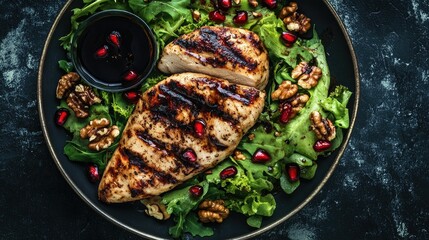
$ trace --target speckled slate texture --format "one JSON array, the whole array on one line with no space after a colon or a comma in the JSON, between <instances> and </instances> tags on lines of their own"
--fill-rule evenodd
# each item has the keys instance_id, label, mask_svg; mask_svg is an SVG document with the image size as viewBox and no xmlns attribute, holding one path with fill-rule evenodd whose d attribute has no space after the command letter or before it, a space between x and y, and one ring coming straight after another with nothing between
<instances>
[{"instance_id":1,"label":"speckled slate texture","mask_svg":"<svg viewBox=\"0 0 429 240\"><path fill-rule=\"evenodd\" d=\"M368 1L364 0L330 0L350 33L358 58L361 77L361 100L357 123L349 145L336 171L322 190L303 210L281 225L256 239L429 239L429 166L428 162L429 150L428 99L429 79L429 0ZM104 219L83 203L65 181L52 160L44 141L38 118L36 95L38 65L44 41L56 15L66 0L44 0L36 1L18 0L12 1L0 0L0 123L1 127L0 150L0 239L139 239Z\"/></svg>"}]
</instances>

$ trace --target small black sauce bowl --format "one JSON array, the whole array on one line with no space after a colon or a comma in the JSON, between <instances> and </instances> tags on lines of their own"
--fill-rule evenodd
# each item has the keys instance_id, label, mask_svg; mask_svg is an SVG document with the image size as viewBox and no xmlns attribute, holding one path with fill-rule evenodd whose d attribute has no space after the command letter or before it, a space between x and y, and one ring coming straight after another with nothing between
<instances>
[{"instance_id":1,"label":"small black sauce bowl","mask_svg":"<svg viewBox=\"0 0 429 240\"><path fill-rule=\"evenodd\" d=\"M98 89L110 92L120 92L135 88L144 82L155 66L158 54L158 49L156 40L152 31L145 21L136 15L127 11L119 10L104 10L89 17L80 24L72 40L71 52L71 58L77 72L86 83ZM108 35L113 32L119 32L121 35L121 45L119 47L109 42ZM107 57L100 58L95 52L104 46L108 47L109 53ZM131 70L137 73L137 77L131 81L124 80L124 76Z\"/></svg>"}]
</instances>

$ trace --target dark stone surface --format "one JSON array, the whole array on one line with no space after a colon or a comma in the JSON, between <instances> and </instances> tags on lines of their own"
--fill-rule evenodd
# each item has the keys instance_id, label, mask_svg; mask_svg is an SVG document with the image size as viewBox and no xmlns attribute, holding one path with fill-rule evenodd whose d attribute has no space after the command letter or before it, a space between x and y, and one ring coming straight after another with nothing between
<instances>
[{"instance_id":1,"label":"dark stone surface","mask_svg":"<svg viewBox=\"0 0 429 240\"><path fill-rule=\"evenodd\" d=\"M361 94L360 109L355 129L348 147L336 171L322 190L304 209L276 228L258 237L257 239L429 239L429 187L428 141L429 127L428 105L429 71L428 54L429 42L429 0L370 1L362 0L330 0L344 22L352 38L359 64L361 77ZM82 201L69 186L56 167L45 144L37 112L37 72L44 41L54 19L66 0L14 1L0 0L0 80L0 122L1 128L0 153L0 239L137 239L137 237L105 220L86 205Z\"/></svg>"}]
</instances>

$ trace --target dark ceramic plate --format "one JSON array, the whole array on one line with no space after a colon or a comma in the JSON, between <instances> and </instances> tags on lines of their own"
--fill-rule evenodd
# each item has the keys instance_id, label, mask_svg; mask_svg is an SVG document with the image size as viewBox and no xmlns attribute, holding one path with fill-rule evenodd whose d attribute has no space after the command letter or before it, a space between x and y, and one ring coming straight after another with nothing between
<instances>
[{"instance_id":1,"label":"dark ceramic plate","mask_svg":"<svg viewBox=\"0 0 429 240\"><path fill-rule=\"evenodd\" d=\"M292 216L307 204L318 192L327 181L337 165L343 153L350 136L356 118L359 96L359 82L357 64L351 43L344 26L330 4L325 0L300 0L300 8L316 25L317 30L324 43L331 72L333 84L341 84L347 86L354 94L354 98L350 102L348 107L351 111L351 122L350 129L346 131L344 141L340 148L328 157L318 161L319 166L316 175L313 180L304 182L294 194L288 195L281 192L275 194L278 205L273 217L265 218L261 229L255 229L247 226L244 216L233 214L222 224L214 226L215 234L213 238L218 239L237 238L241 239L250 238L274 227ZM105 205L97 200L97 190L96 185L90 183L85 175L84 166L68 160L63 154L63 147L68 137L65 131L54 124L53 118L58 102L55 97L55 91L58 79L63 73L58 67L57 61L66 57L58 39L69 32L70 24L71 9L79 7L81 1L70 0L60 12L52 27L45 44L40 64L38 80L38 103L41 122L46 141L53 158L64 177L80 197L96 211L114 223L140 236L154 239L169 238L168 229L172 222L161 222L146 216L143 211L142 204L134 203Z\"/></svg>"}]
</instances>

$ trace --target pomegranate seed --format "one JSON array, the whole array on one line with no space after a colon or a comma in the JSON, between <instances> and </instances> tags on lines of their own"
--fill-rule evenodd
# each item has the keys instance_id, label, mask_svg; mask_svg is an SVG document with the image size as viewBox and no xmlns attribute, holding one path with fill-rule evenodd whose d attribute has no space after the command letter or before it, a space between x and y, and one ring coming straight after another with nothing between
<instances>
[{"instance_id":1,"label":"pomegranate seed","mask_svg":"<svg viewBox=\"0 0 429 240\"><path fill-rule=\"evenodd\" d=\"M236 167L235 166L231 166L226 168L220 172L220 178L222 179L231 178L229 177L234 177L237 173L238 171Z\"/></svg>"},{"instance_id":2,"label":"pomegranate seed","mask_svg":"<svg viewBox=\"0 0 429 240\"><path fill-rule=\"evenodd\" d=\"M197 160L197 156L194 150L190 149L187 149L187 151L186 149L184 153L183 151L182 158L185 160L189 162L196 162Z\"/></svg>"},{"instance_id":3,"label":"pomegranate seed","mask_svg":"<svg viewBox=\"0 0 429 240\"><path fill-rule=\"evenodd\" d=\"M205 129L205 125L206 125L204 120L202 119L198 119L196 120L195 120L194 124L194 128L195 134L198 135L196 136L200 138L204 135Z\"/></svg>"},{"instance_id":4,"label":"pomegranate seed","mask_svg":"<svg viewBox=\"0 0 429 240\"><path fill-rule=\"evenodd\" d=\"M88 176L90 181L92 182L96 182L100 180L100 176L98 168L98 166L94 164L90 164L88 167Z\"/></svg>"},{"instance_id":5,"label":"pomegranate seed","mask_svg":"<svg viewBox=\"0 0 429 240\"><path fill-rule=\"evenodd\" d=\"M140 92L135 90L131 90L126 92L125 93L124 91L123 96L128 102L133 103L137 103L140 97Z\"/></svg>"},{"instance_id":6,"label":"pomegranate seed","mask_svg":"<svg viewBox=\"0 0 429 240\"><path fill-rule=\"evenodd\" d=\"M226 17L225 16L221 11L217 10L213 11L212 10L209 14L209 19L217 23L221 23L225 21Z\"/></svg>"},{"instance_id":7,"label":"pomegranate seed","mask_svg":"<svg viewBox=\"0 0 429 240\"><path fill-rule=\"evenodd\" d=\"M235 16L233 18L233 22L238 25L241 25L246 23L248 19L248 13L245 11L237 11Z\"/></svg>"},{"instance_id":8,"label":"pomegranate seed","mask_svg":"<svg viewBox=\"0 0 429 240\"><path fill-rule=\"evenodd\" d=\"M281 35L281 37L283 40L286 46L290 47L296 42L297 38L297 36L289 32L283 32Z\"/></svg>"},{"instance_id":9,"label":"pomegranate seed","mask_svg":"<svg viewBox=\"0 0 429 240\"><path fill-rule=\"evenodd\" d=\"M70 114L69 110L65 108L59 108L55 113L55 123L59 126L63 126L67 120Z\"/></svg>"},{"instance_id":10,"label":"pomegranate seed","mask_svg":"<svg viewBox=\"0 0 429 240\"><path fill-rule=\"evenodd\" d=\"M221 7L221 9L226 11L227 10L231 8L232 6L232 1L230 0L218 0L218 5L220 9Z\"/></svg>"},{"instance_id":11,"label":"pomegranate seed","mask_svg":"<svg viewBox=\"0 0 429 240\"><path fill-rule=\"evenodd\" d=\"M292 112L292 108L291 104L287 103L285 103L281 105L281 111L279 120L281 123L286 124L290 119L291 114Z\"/></svg>"},{"instance_id":12,"label":"pomegranate seed","mask_svg":"<svg viewBox=\"0 0 429 240\"><path fill-rule=\"evenodd\" d=\"M326 150L330 148L332 144L331 143L330 141L326 140L318 140L318 142L317 140L313 146L313 149L317 152L321 152Z\"/></svg>"},{"instance_id":13,"label":"pomegranate seed","mask_svg":"<svg viewBox=\"0 0 429 240\"><path fill-rule=\"evenodd\" d=\"M195 186L191 186L189 189L189 193L194 197L200 197L203 193L203 187L199 185L193 185Z\"/></svg>"},{"instance_id":14,"label":"pomegranate seed","mask_svg":"<svg viewBox=\"0 0 429 240\"><path fill-rule=\"evenodd\" d=\"M252 162L255 163L265 163L271 160L271 158L268 152L263 149L257 149L253 155L252 158Z\"/></svg>"},{"instance_id":15,"label":"pomegranate seed","mask_svg":"<svg viewBox=\"0 0 429 240\"><path fill-rule=\"evenodd\" d=\"M294 163L290 163L285 166L285 167L288 177L288 178L291 182L295 182L299 180L300 168L298 164Z\"/></svg>"},{"instance_id":16,"label":"pomegranate seed","mask_svg":"<svg viewBox=\"0 0 429 240\"><path fill-rule=\"evenodd\" d=\"M264 3L267 8L272 9L276 8L277 6L277 1L275 0L263 0Z\"/></svg>"},{"instance_id":17,"label":"pomegranate seed","mask_svg":"<svg viewBox=\"0 0 429 240\"><path fill-rule=\"evenodd\" d=\"M121 35L120 33L116 31L112 31L108 36L108 37L107 41L114 45L115 47L120 48L121 42Z\"/></svg>"},{"instance_id":18,"label":"pomegranate seed","mask_svg":"<svg viewBox=\"0 0 429 240\"><path fill-rule=\"evenodd\" d=\"M137 79L138 75L135 71L131 70L130 70L124 74L123 79L123 80L128 81L132 81L136 79Z\"/></svg>"},{"instance_id":19,"label":"pomegranate seed","mask_svg":"<svg viewBox=\"0 0 429 240\"><path fill-rule=\"evenodd\" d=\"M103 46L97 50L96 49L95 56L97 58L105 58L109 55L108 53L109 47L106 45Z\"/></svg>"}]
</instances>

